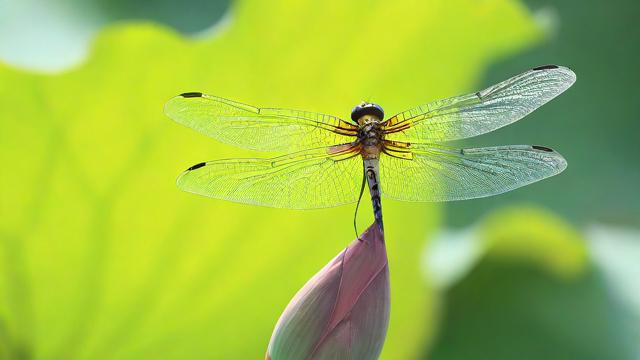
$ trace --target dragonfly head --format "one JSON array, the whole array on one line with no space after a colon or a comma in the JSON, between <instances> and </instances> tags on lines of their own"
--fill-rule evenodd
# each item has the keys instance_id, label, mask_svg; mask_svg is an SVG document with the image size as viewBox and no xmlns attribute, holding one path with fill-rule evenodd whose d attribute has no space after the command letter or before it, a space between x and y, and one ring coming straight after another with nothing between
<instances>
[{"instance_id":1,"label":"dragonfly head","mask_svg":"<svg viewBox=\"0 0 640 360\"><path fill-rule=\"evenodd\" d=\"M378 120L382 120L384 117L384 112L381 106L373 103L362 102L362 103L354 107L351 113L351 118L354 122L358 122L362 117L367 115L374 116L378 118Z\"/></svg>"}]
</instances>

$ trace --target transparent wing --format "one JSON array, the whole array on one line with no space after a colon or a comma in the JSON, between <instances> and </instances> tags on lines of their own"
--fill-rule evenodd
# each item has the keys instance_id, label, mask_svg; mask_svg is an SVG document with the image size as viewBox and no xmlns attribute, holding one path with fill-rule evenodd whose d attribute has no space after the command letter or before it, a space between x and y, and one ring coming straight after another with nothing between
<instances>
[{"instance_id":1,"label":"transparent wing","mask_svg":"<svg viewBox=\"0 0 640 360\"><path fill-rule=\"evenodd\" d=\"M166 115L177 122L200 132L224 143L244 148L261 151L292 151L339 144L351 142L357 134L357 127L336 117L317 113L288 109L260 108L213 96L199 93L185 93L169 100L164 109Z\"/></svg>"},{"instance_id":2,"label":"transparent wing","mask_svg":"<svg viewBox=\"0 0 640 360\"><path fill-rule=\"evenodd\" d=\"M195 165L180 175L177 181L178 188L186 191L214 198L249 204L280 208L303 209L330 207L355 202L361 186L363 170L358 147L349 144L327 148L312 149L270 159L232 159L212 161Z\"/></svg>"},{"instance_id":3,"label":"transparent wing","mask_svg":"<svg viewBox=\"0 0 640 360\"><path fill-rule=\"evenodd\" d=\"M545 147L524 145L463 149L456 149L432 145L423 145L411 144L405 149L386 149L380 161L381 192L388 197L406 201L445 201L460 200L484 197L503 193L560 173L566 168L567 164L564 158L556 152Z\"/></svg>"},{"instance_id":4,"label":"transparent wing","mask_svg":"<svg viewBox=\"0 0 640 360\"><path fill-rule=\"evenodd\" d=\"M467 138L487 133L517 121L552 99L570 87L577 80L575 75L569 68L553 65L548 65L532 69L479 92L438 101L414 108L396 115L387 120L385 130L386 138L391 140L423 143L453 140Z\"/></svg>"}]
</instances>

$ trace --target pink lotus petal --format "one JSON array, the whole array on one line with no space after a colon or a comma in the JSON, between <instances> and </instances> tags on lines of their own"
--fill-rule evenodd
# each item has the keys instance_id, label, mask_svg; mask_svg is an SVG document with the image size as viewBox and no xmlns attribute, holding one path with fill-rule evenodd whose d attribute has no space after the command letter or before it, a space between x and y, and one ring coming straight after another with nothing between
<instances>
[{"instance_id":1,"label":"pink lotus petal","mask_svg":"<svg viewBox=\"0 0 640 360\"><path fill-rule=\"evenodd\" d=\"M304 285L287 306L275 327L267 352L266 359L280 360L291 359L376 359L382 349L389 321L389 282L388 265L383 235L375 223L365 231L360 238L355 240L332 260Z\"/></svg>"}]
</instances>

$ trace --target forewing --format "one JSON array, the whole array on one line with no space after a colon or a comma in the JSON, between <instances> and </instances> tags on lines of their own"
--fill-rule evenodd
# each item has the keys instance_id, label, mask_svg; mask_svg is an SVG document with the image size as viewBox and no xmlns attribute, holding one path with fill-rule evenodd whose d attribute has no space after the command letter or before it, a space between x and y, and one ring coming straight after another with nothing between
<instances>
[{"instance_id":1,"label":"forewing","mask_svg":"<svg viewBox=\"0 0 640 360\"><path fill-rule=\"evenodd\" d=\"M362 165L357 146L345 145L303 151L270 159L232 159L212 161L195 165L180 175L176 183L181 190L214 198L249 204L280 208L305 209L330 207L355 202L361 185L363 173Z\"/></svg>"},{"instance_id":2,"label":"forewing","mask_svg":"<svg viewBox=\"0 0 640 360\"><path fill-rule=\"evenodd\" d=\"M519 120L557 96L571 86L577 80L575 75L569 68L553 65L548 65L532 69L479 92L442 100L417 107L393 116L385 122L386 139L398 141L425 143L454 140L472 137L490 132Z\"/></svg>"},{"instance_id":3,"label":"forewing","mask_svg":"<svg viewBox=\"0 0 640 360\"><path fill-rule=\"evenodd\" d=\"M388 197L405 201L434 202L480 198L503 193L560 173L566 168L567 164L564 158L553 150L539 146L520 145L465 149L456 149L437 146L411 144L408 150L387 150L381 157L380 164L382 193Z\"/></svg>"},{"instance_id":4,"label":"forewing","mask_svg":"<svg viewBox=\"0 0 640 360\"><path fill-rule=\"evenodd\" d=\"M357 127L333 116L299 110L268 108L259 108L249 105L209 95L198 93L186 93L175 97L168 101L164 109L167 116L179 123L196 130L221 142L244 148L261 151L292 151L351 142L357 133Z\"/></svg>"}]
</instances>

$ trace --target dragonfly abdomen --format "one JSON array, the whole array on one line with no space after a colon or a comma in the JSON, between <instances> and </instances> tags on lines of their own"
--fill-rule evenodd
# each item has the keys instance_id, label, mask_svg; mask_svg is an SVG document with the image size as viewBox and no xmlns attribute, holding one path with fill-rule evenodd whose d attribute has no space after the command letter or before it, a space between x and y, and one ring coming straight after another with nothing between
<instances>
[{"instance_id":1,"label":"dragonfly abdomen","mask_svg":"<svg viewBox=\"0 0 640 360\"><path fill-rule=\"evenodd\" d=\"M383 231L382 209L381 202L381 197L379 177L379 158L372 158L368 159L364 159L365 174L369 188L373 207L375 221L379 226L381 231Z\"/></svg>"}]
</instances>

